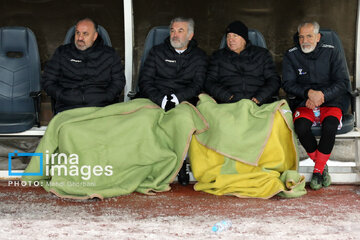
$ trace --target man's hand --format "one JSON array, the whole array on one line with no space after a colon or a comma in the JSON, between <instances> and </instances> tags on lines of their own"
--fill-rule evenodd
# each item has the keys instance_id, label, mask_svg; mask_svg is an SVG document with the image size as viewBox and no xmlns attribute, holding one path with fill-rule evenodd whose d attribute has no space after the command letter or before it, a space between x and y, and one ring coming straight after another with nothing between
<instances>
[{"instance_id":1,"label":"man's hand","mask_svg":"<svg viewBox=\"0 0 360 240\"><path fill-rule=\"evenodd\" d=\"M171 95L167 95L167 100L166 104L164 108L165 111L168 111L172 109L173 107L174 109L176 105L174 101L173 102L173 97Z\"/></svg>"},{"instance_id":2,"label":"man's hand","mask_svg":"<svg viewBox=\"0 0 360 240\"><path fill-rule=\"evenodd\" d=\"M260 103L254 96L251 100L257 104L259 104Z\"/></svg>"},{"instance_id":3,"label":"man's hand","mask_svg":"<svg viewBox=\"0 0 360 240\"><path fill-rule=\"evenodd\" d=\"M320 105L324 103L324 94L320 91L318 91L310 89L308 92L308 97L309 99L307 100L311 100L312 103L315 104L315 107L319 107Z\"/></svg>"},{"instance_id":4,"label":"man's hand","mask_svg":"<svg viewBox=\"0 0 360 240\"><path fill-rule=\"evenodd\" d=\"M165 95L162 101L161 107L166 111L167 111L173 108L180 103L179 102L179 101L175 94L170 94L172 95Z\"/></svg>"},{"instance_id":5,"label":"man's hand","mask_svg":"<svg viewBox=\"0 0 360 240\"><path fill-rule=\"evenodd\" d=\"M316 106L310 99L307 99L306 103L306 107L313 110Z\"/></svg>"}]
</instances>

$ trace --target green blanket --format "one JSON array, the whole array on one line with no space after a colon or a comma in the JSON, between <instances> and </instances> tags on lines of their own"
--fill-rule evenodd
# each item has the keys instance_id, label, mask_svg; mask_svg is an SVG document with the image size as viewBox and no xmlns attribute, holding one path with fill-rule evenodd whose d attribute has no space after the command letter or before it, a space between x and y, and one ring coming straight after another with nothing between
<instances>
[{"instance_id":1,"label":"green blanket","mask_svg":"<svg viewBox=\"0 0 360 240\"><path fill-rule=\"evenodd\" d=\"M128 194L134 191L149 194L153 192L166 191L170 189L169 185L176 176L186 155L193 132L199 133L207 129L207 124L195 107L187 103L180 104L172 110L165 112L150 100L142 99L138 99L125 103L121 103L102 108L82 108L66 111L55 116L50 123L36 151L43 154L42 168L43 176L23 176L22 181L36 181L48 191L52 192L59 196L84 199L96 197L101 198ZM37 156L32 158L30 163L24 173L35 173L40 171L40 158Z\"/></svg>"}]
</instances>

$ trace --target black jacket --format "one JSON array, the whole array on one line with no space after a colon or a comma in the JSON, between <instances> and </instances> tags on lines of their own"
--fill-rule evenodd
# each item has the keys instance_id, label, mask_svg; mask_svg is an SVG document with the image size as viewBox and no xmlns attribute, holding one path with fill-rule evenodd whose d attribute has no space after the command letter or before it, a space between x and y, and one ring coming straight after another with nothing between
<instances>
[{"instance_id":1,"label":"black jacket","mask_svg":"<svg viewBox=\"0 0 360 240\"><path fill-rule=\"evenodd\" d=\"M318 90L322 91L324 95L325 101L321 106L326 106L339 107L342 111L346 113L348 109L350 101L350 97L349 93L351 90L349 76L345 61L342 57L339 50L332 45L326 44L321 40L318 43L315 49L310 53L303 53L297 39L295 39L296 43L296 46L288 50L285 54L283 61L283 89L289 94L294 96L295 98L290 104L293 110L298 107L304 107L307 99L308 99L307 93L309 89Z\"/></svg>"},{"instance_id":2,"label":"black jacket","mask_svg":"<svg viewBox=\"0 0 360 240\"><path fill-rule=\"evenodd\" d=\"M46 64L42 78L42 85L47 94L56 100L55 111L57 112L78 107L99 106L105 106L119 101L118 97L125 85L124 69L121 63L121 60L113 48L104 45L103 41L99 35L93 46L83 51L78 50L75 46L74 40L69 44L63 45L57 48L53 56Z\"/></svg>"},{"instance_id":3,"label":"black jacket","mask_svg":"<svg viewBox=\"0 0 360 240\"><path fill-rule=\"evenodd\" d=\"M268 102L274 94L276 94L280 86L280 78L276 71L272 57L268 50L264 48L252 45L248 43L245 49L238 54L230 50L227 46L224 48L217 51L212 55L205 85L205 89L217 102L222 103L235 102L244 99L250 99L254 97L262 104ZM231 100L229 100L232 95L235 95Z\"/></svg>"},{"instance_id":4,"label":"black jacket","mask_svg":"<svg viewBox=\"0 0 360 240\"><path fill-rule=\"evenodd\" d=\"M204 51L197 47L197 44L195 40L190 41L187 49L179 55L171 45L168 36L162 44L153 47L150 51L148 56L145 61L144 66L140 74L139 86L140 92L140 96L148 98L160 106L165 95L170 94L175 94L179 101L179 102L186 101L196 98L203 88L203 84L206 76L207 56Z\"/></svg>"}]
</instances>

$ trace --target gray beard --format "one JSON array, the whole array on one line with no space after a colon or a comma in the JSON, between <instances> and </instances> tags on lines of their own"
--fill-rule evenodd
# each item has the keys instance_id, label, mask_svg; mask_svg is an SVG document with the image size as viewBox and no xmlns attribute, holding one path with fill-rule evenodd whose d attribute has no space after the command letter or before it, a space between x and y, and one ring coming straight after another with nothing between
<instances>
[{"instance_id":1,"label":"gray beard","mask_svg":"<svg viewBox=\"0 0 360 240\"><path fill-rule=\"evenodd\" d=\"M301 44L301 50L305 53L309 53L313 51L314 51L314 50L316 46L315 47L311 46L311 48L304 48Z\"/></svg>"},{"instance_id":2,"label":"gray beard","mask_svg":"<svg viewBox=\"0 0 360 240\"><path fill-rule=\"evenodd\" d=\"M188 40L184 42L175 42L170 39L171 46L176 49L181 49L187 46L189 42Z\"/></svg>"}]
</instances>

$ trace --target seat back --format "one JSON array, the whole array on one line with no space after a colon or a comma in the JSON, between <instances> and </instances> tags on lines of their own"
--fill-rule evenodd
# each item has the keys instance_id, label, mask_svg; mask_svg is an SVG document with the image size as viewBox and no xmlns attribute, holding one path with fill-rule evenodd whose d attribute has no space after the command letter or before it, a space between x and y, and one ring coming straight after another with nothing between
<instances>
[{"instance_id":1,"label":"seat back","mask_svg":"<svg viewBox=\"0 0 360 240\"><path fill-rule=\"evenodd\" d=\"M248 36L249 40L253 45L265 48L267 48L267 46L265 40L263 36L258 30L254 29L249 29L248 32ZM226 45L226 36L225 34L222 38L220 45L220 49L225 47Z\"/></svg>"},{"instance_id":2,"label":"seat back","mask_svg":"<svg viewBox=\"0 0 360 240\"><path fill-rule=\"evenodd\" d=\"M347 70L348 78L349 76L349 72L347 63L346 59L345 54L342 43L337 33L329 29L320 29L321 37L322 41L323 39L325 43L328 44L332 45L339 49L342 60L343 60Z\"/></svg>"},{"instance_id":3,"label":"seat back","mask_svg":"<svg viewBox=\"0 0 360 240\"><path fill-rule=\"evenodd\" d=\"M111 41L108 33L105 28L100 25L99 24L97 30L99 35L100 35L103 40L105 45L112 47ZM65 37L64 42L63 44L67 44L71 42L71 39L73 39L75 34L75 26L72 26L67 32Z\"/></svg>"},{"instance_id":4,"label":"seat back","mask_svg":"<svg viewBox=\"0 0 360 240\"><path fill-rule=\"evenodd\" d=\"M25 113L35 113L34 102L30 95L31 92L40 91L40 60L37 43L34 33L29 28L23 27L2 27L0 30L0 114Z\"/></svg>"},{"instance_id":5,"label":"seat back","mask_svg":"<svg viewBox=\"0 0 360 240\"><path fill-rule=\"evenodd\" d=\"M169 35L169 27L167 26L159 26L152 28L149 32L145 40L143 54L141 59L139 71L141 72L142 68L150 50L151 50L152 47L160 44L164 42L164 41Z\"/></svg>"},{"instance_id":6,"label":"seat back","mask_svg":"<svg viewBox=\"0 0 360 240\"><path fill-rule=\"evenodd\" d=\"M350 78L350 76L348 67L347 63L344 49L341 41L337 33L329 29L320 29L320 33L322 34L322 37L321 37L324 41L325 43L333 45L337 48L339 49L341 58L342 58L343 64L345 65L347 72L347 76L349 80ZM352 90L351 83L351 81L349 81L347 86L349 90ZM349 98L351 97L349 93Z\"/></svg>"},{"instance_id":7,"label":"seat back","mask_svg":"<svg viewBox=\"0 0 360 240\"><path fill-rule=\"evenodd\" d=\"M139 88L138 84L141 77L142 70L146 59L152 47L160 44L164 42L164 41L169 35L169 27L167 26L156 26L151 29L148 34L145 40L143 52L140 63L138 79L137 80L134 84L133 86L135 86L134 90L129 93L129 98L134 98L137 92L138 93L139 92Z\"/></svg>"}]
</instances>

